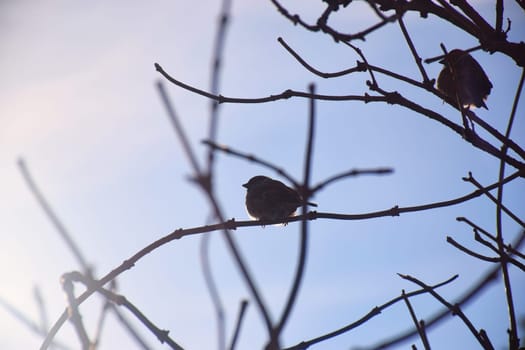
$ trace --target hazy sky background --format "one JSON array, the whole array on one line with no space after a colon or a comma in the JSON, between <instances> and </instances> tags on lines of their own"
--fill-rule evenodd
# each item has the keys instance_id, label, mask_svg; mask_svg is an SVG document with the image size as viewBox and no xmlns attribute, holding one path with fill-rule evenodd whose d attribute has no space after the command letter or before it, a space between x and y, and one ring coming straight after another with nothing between
<instances>
[{"instance_id":1,"label":"hazy sky background","mask_svg":"<svg viewBox=\"0 0 525 350\"><path fill-rule=\"evenodd\" d=\"M54 323L66 305L59 281L62 273L80 268L26 188L15 161L22 156L47 198L101 277L144 246L176 229L206 224L210 212L202 193L186 179L192 172L170 125L154 84L162 77L154 70L155 61L179 80L208 90L212 47L220 2L202 1L195 7L184 1L89 1L0 1L0 273L0 297L36 321L38 316L32 288L38 285L46 301L50 321ZM459 280L439 291L452 302L491 267L463 254L445 242L447 235L481 253L493 255L474 241L469 227L454 220L461 215L495 233L495 206L484 196L468 203L448 208L364 221L311 221L310 247L305 277L297 303L281 341L286 347L352 323L376 306L417 287L399 278L396 273L410 274L432 285L459 273ZM314 198L322 212L359 213L435 202L455 198L474 191L473 186L461 180L470 171L484 186L497 181L498 160L473 148L444 126L398 106L376 103L317 101L317 124L314 154L313 183L352 168L393 167L395 174L347 179L325 189ZM247 2L234 1L224 56L221 91L226 96L261 97L291 89L304 90L315 81L318 93L343 95L367 93L366 73L325 80L308 73L276 41L281 36L317 69L330 72L352 67L359 58L353 51L322 34L308 32L283 18L269 1ZM145 257L118 279L121 292L186 349L207 349L216 347L215 315L202 276L199 253L200 237L192 236L170 243ZM218 141L281 165L297 178L301 178L309 101L297 98L265 104L222 105ZM295 267L300 224L294 223L285 227L243 228L233 232L275 320L280 315ZM487 103L490 110L475 110L479 116L504 133L520 72L504 55L473 53L495 85ZM216 191L227 217L246 220L243 183L255 174L278 176L260 166L220 154L217 165ZM250 297L218 231L210 234L213 270L226 311L227 335L231 336L240 300ZM356 42L371 63L421 79L397 24L370 35L366 42ZM413 326L405 305L400 303L356 330L316 346L312 349L340 349L371 344ZM405 21L422 58L437 56L441 41L450 49L476 46L475 40L437 20L408 15ZM497 348L505 347L507 323L502 283L495 283L465 311L477 328L485 328ZM198 155L203 157L210 101L164 82ZM0 307L0 349L36 349L42 340ZM429 332L429 341L436 349L473 348L477 344L459 319L452 318ZM460 124L460 115L437 98L377 74L382 88L397 91ZM366 5L357 3L333 16L334 26L346 32L358 31L373 23ZM266 335L254 303L250 304L239 341L239 349L261 348ZM101 340L101 349L138 348L112 316ZM505 188L504 203L524 218L525 186L521 179ZM508 1L505 15L512 18L511 41L521 41L525 32L523 12ZM321 2L305 6L299 0L283 3L294 13L313 23L323 7ZM525 318L525 276L511 268L517 311ZM92 336L102 300L96 295L80 307ZM425 295L412 299L418 318L425 318L442 307L432 297ZM525 145L525 123L522 102L511 136L516 143ZM56 338L74 348L79 346L71 326L67 323ZM475 4L489 22L493 24L493 2L480 1ZM504 217L504 234L509 243L519 231L518 225ZM144 330L145 339L155 349L167 348ZM430 76L436 78L442 65L425 65Z\"/></svg>"}]
</instances>

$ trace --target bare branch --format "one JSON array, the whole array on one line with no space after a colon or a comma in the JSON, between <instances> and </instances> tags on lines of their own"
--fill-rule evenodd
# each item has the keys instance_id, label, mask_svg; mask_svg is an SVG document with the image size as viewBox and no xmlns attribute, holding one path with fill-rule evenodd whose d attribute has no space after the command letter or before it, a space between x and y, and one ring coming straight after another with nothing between
<instances>
[{"instance_id":1,"label":"bare branch","mask_svg":"<svg viewBox=\"0 0 525 350\"><path fill-rule=\"evenodd\" d=\"M447 237L447 242L463 252L469 255L484 261L496 263L496 262L500 262L500 258L494 257L487 257L480 254L472 251L455 241L452 237L448 236Z\"/></svg>"},{"instance_id":2,"label":"bare branch","mask_svg":"<svg viewBox=\"0 0 525 350\"><path fill-rule=\"evenodd\" d=\"M470 320L463 312L458 304L453 305L447 301L432 288L421 281L409 275L397 274L402 278L410 281L418 285L426 290L433 296L441 303L446 306L453 315L458 315L462 320L473 335L478 341L483 348L489 350L494 350L494 348L488 339L481 337L480 335Z\"/></svg>"},{"instance_id":3,"label":"bare branch","mask_svg":"<svg viewBox=\"0 0 525 350\"><path fill-rule=\"evenodd\" d=\"M401 295L379 306L373 308L368 313L358 320L339 329L315 338L302 342L290 347L288 347L284 350L303 350L313 345L345 333L357 327L378 315L384 310L400 301L404 299L402 295ZM435 289L445 285L455 280L459 275L455 275L447 280L431 287L433 289ZM422 289L407 293L404 295L408 298L417 295L426 293L429 291L425 289Z\"/></svg>"}]
</instances>

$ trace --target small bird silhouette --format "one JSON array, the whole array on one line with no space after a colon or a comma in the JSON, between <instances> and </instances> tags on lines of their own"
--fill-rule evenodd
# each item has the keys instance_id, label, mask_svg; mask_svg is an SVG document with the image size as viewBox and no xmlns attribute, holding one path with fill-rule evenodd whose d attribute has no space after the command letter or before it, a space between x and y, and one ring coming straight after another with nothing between
<instances>
[{"instance_id":1,"label":"small bird silhouette","mask_svg":"<svg viewBox=\"0 0 525 350\"><path fill-rule=\"evenodd\" d=\"M482 107L488 109L484 101L486 100L493 86L489 79L480 65L469 53L459 49L454 49L447 54L439 63L443 64L444 66L437 80L437 89L455 101L459 97L463 107Z\"/></svg>"},{"instance_id":2,"label":"small bird silhouette","mask_svg":"<svg viewBox=\"0 0 525 350\"><path fill-rule=\"evenodd\" d=\"M246 200L245 202L248 213L252 218L262 220L275 220L288 218L294 214L298 207L302 206L302 199L297 191L287 186L281 182L265 176L254 176L246 183L241 185L247 189ZM306 204L316 207L317 204L309 202Z\"/></svg>"}]
</instances>

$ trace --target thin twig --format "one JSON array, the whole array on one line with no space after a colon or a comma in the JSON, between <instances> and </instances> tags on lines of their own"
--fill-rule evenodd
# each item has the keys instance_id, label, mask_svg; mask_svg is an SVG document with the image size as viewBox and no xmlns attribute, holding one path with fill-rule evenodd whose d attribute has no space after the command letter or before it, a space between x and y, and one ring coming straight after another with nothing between
<instances>
[{"instance_id":1,"label":"thin twig","mask_svg":"<svg viewBox=\"0 0 525 350\"><path fill-rule=\"evenodd\" d=\"M268 161L261 159L255 155L242 152L238 150L232 149L231 147L224 145L220 145L209 140L203 140L202 143L210 147L225 153L226 154L235 156L261 165L274 171L281 176L285 178L292 183L294 187L299 188L300 186L299 182L290 175L282 168L275 165Z\"/></svg>"},{"instance_id":2,"label":"thin twig","mask_svg":"<svg viewBox=\"0 0 525 350\"><path fill-rule=\"evenodd\" d=\"M74 294L74 288L70 273L62 275L61 281L63 290L66 294L68 302L68 312L70 321L73 323L76 332L83 350L89 350L92 344L88 336L83 323L81 314L80 314L77 301Z\"/></svg>"},{"instance_id":3,"label":"thin twig","mask_svg":"<svg viewBox=\"0 0 525 350\"><path fill-rule=\"evenodd\" d=\"M42 209L64 241L82 269L86 273L90 273L90 267L77 244L65 226L55 213L48 202L39 189L29 171L24 159L20 158L18 161L18 167L28 187Z\"/></svg>"},{"instance_id":4,"label":"thin twig","mask_svg":"<svg viewBox=\"0 0 525 350\"><path fill-rule=\"evenodd\" d=\"M312 194L317 192L333 182L344 179L344 178L365 175L383 175L392 174L394 170L391 168L379 168L375 169L353 169L330 177L324 180L313 186L311 190Z\"/></svg>"},{"instance_id":5,"label":"thin twig","mask_svg":"<svg viewBox=\"0 0 525 350\"><path fill-rule=\"evenodd\" d=\"M222 56L225 44L227 30L230 16L231 2L230 0L223 0L222 2L221 13L219 17L219 21L215 39L212 62L210 90L213 94L217 94L219 90ZM218 116L219 104L215 101L211 101L210 119L208 139L212 140L216 140L217 136L218 122ZM214 151L213 149L208 149L207 175L210 180L210 184L213 177Z\"/></svg>"},{"instance_id":6,"label":"thin twig","mask_svg":"<svg viewBox=\"0 0 525 350\"><path fill-rule=\"evenodd\" d=\"M452 304L447 301L431 287L416 278L409 275L397 274L402 278L410 281L416 284L425 289L441 303L447 307L452 314L459 316L473 335L484 349L494 350L492 344L485 339L481 337L476 329L470 320L463 312L458 304Z\"/></svg>"},{"instance_id":7,"label":"thin twig","mask_svg":"<svg viewBox=\"0 0 525 350\"><path fill-rule=\"evenodd\" d=\"M501 204L496 197L495 197L485 188L473 177L471 172L469 172L469 176L463 178L464 181L472 183L473 185L483 192L483 194L493 201L496 205L500 205L502 210L511 218L517 223L523 227L525 228L525 222L523 221L515 214L505 206ZM501 182L498 182L500 185L501 187Z\"/></svg>"},{"instance_id":8,"label":"thin twig","mask_svg":"<svg viewBox=\"0 0 525 350\"><path fill-rule=\"evenodd\" d=\"M488 257L475 252L463 246L457 242L451 237L447 235L446 241L458 249L467 254L478 259L489 262L496 263L501 261L501 259L496 257Z\"/></svg>"},{"instance_id":9,"label":"thin twig","mask_svg":"<svg viewBox=\"0 0 525 350\"><path fill-rule=\"evenodd\" d=\"M455 305L459 305L465 307L480 293L492 282L496 281L496 279L500 271L500 267L498 266L488 271L477 283L472 284L468 290L455 301ZM411 328L410 330L396 334L393 338L379 342L372 346L365 348L371 350L375 350L384 349L393 346L409 339L418 333ZM446 308L427 318L426 327L429 328L435 326L442 320L449 315L450 311ZM517 248L519 248L525 240L525 229L520 234L520 235L514 243ZM480 332L480 336L487 340L489 337L484 336L484 332Z\"/></svg>"},{"instance_id":10,"label":"thin twig","mask_svg":"<svg viewBox=\"0 0 525 350\"><path fill-rule=\"evenodd\" d=\"M355 67L349 68L341 71L329 73L322 72L318 70L309 64L295 51L279 36L278 41L297 61L304 67L309 71L318 76L325 78L331 78L338 77L350 74L356 72L362 72L366 70L365 65L358 62Z\"/></svg>"},{"instance_id":11,"label":"thin twig","mask_svg":"<svg viewBox=\"0 0 525 350\"><path fill-rule=\"evenodd\" d=\"M398 18L398 22L404 37L407 43L418 68L419 69L423 79L423 84L429 84L430 81L422 63L422 60L417 51L407 30L403 20L403 13L400 7L396 11Z\"/></svg>"},{"instance_id":12,"label":"thin twig","mask_svg":"<svg viewBox=\"0 0 525 350\"><path fill-rule=\"evenodd\" d=\"M345 41L342 43L353 49L362 59L370 75L372 82L372 83L374 86L378 85L378 83L376 79L372 69L369 68L369 64L368 61L363 53L361 49L356 46L351 44L350 42Z\"/></svg>"},{"instance_id":13,"label":"thin twig","mask_svg":"<svg viewBox=\"0 0 525 350\"><path fill-rule=\"evenodd\" d=\"M175 132L176 132L179 139L184 149L185 153L193 168L196 174L200 174L201 172L197 159L185 134L173 107L168 97L162 82L158 81L156 85L169 118Z\"/></svg>"},{"instance_id":14,"label":"thin twig","mask_svg":"<svg viewBox=\"0 0 525 350\"><path fill-rule=\"evenodd\" d=\"M427 336L425 332L424 327L422 327L409 300L403 289L402 292L402 296L408 309L415 326L420 336L422 342L426 350L430 350L430 347Z\"/></svg>"},{"instance_id":15,"label":"thin twig","mask_svg":"<svg viewBox=\"0 0 525 350\"><path fill-rule=\"evenodd\" d=\"M358 320L339 329L315 338L305 341L303 341L293 346L287 348L284 350L303 350L313 345L345 333L356 328L376 316L389 307L403 300L403 296L398 296L383 304L372 309L365 315ZM455 275L445 281L430 287L433 289L439 288L455 280L459 275ZM410 297L426 293L429 291L425 289L420 289L412 292L406 293L406 297L410 298Z\"/></svg>"}]
</instances>

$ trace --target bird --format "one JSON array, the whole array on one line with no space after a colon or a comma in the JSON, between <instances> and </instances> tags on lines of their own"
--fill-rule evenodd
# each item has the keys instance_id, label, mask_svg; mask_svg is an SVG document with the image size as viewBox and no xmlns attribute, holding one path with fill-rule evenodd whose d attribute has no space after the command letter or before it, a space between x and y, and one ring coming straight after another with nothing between
<instances>
[{"instance_id":1,"label":"bird","mask_svg":"<svg viewBox=\"0 0 525 350\"><path fill-rule=\"evenodd\" d=\"M437 89L455 101L458 97L463 107L467 108L474 107L483 107L488 110L485 101L490 93L493 86L480 64L467 52L459 49L454 49L445 55L445 56L439 63L443 64L444 66L439 75L437 81Z\"/></svg>"},{"instance_id":2,"label":"bird","mask_svg":"<svg viewBox=\"0 0 525 350\"><path fill-rule=\"evenodd\" d=\"M247 189L245 202L247 211L252 219L273 221L281 219L285 219L293 215L302 204L302 199L300 195L296 190L289 187L281 182L262 175L252 177L247 183L241 185ZM317 207L317 203L307 202L308 205Z\"/></svg>"}]
</instances>

